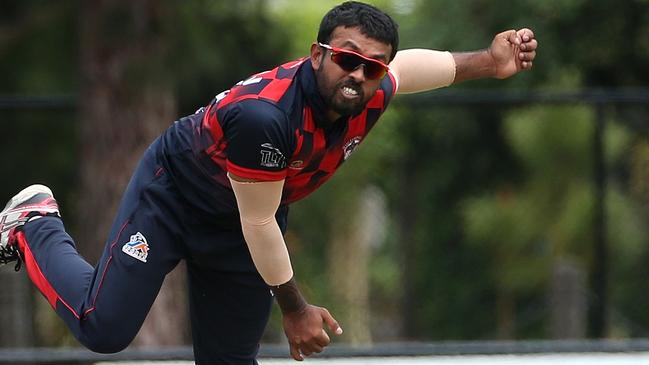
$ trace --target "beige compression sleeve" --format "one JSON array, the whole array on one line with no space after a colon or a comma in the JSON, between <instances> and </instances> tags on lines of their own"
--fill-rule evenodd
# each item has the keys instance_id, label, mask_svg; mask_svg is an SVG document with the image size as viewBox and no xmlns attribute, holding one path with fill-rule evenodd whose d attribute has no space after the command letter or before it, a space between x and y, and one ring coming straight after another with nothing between
<instances>
[{"instance_id":1,"label":"beige compression sleeve","mask_svg":"<svg viewBox=\"0 0 649 365\"><path fill-rule=\"evenodd\" d=\"M288 251L281 232L276 220L275 215L280 203L284 181L256 182L244 182L233 180L228 174L236 198L240 214L243 233L255 266L267 285L276 286L288 282L293 276L293 272Z\"/></svg>"},{"instance_id":2,"label":"beige compression sleeve","mask_svg":"<svg viewBox=\"0 0 649 365\"><path fill-rule=\"evenodd\" d=\"M398 85L397 93L412 93L434 89L451 85L455 81L456 65L453 55L449 52L424 49L408 49L397 52L396 56L390 64L390 68L397 79Z\"/></svg>"}]
</instances>

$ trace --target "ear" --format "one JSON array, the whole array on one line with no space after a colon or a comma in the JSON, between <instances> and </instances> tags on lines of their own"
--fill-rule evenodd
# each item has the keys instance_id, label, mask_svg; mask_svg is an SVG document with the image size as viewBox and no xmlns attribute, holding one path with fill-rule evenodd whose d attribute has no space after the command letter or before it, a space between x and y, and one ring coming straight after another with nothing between
<instances>
[{"instance_id":1,"label":"ear","mask_svg":"<svg viewBox=\"0 0 649 365\"><path fill-rule=\"evenodd\" d=\"M310 57L313 69L317 71L320 67L323 59L323 48L319 46L315 41L313 44L312 42L310 53Z\"/></svg>"}]
</instances>

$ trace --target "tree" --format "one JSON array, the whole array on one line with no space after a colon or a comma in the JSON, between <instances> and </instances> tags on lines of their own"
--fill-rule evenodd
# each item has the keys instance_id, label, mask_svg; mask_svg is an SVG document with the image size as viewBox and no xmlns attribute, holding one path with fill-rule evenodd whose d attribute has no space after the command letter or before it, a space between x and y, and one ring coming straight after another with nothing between
<instances>
[{"instance_id":1,"label":"tree","mask_svg":"<svg viewBox=\"0 0 649 365\"><path fill-rule=\"evenodd\" d=\"M0 95L17 97L25 94L38 95L69 92L74 86L74 42L62 43L73 32L75 20L72 3L68 1L55 4L39 4L33 1L19 2L1 2L0 7L0 68L7 71L0 74ZM0 108L0 151L3 173L0 182L1 199L8 199L20 189L35 182L47 182L55 188L60 187L58 198L63 205L67 202L69 177L74 171L74 161L64 156L74 156L74 126L67 122L75 116L63 109L21 110L17 108ZM0 302L0 320L4 327L0 340L0 347L41 345L47 342L47 337L40 336L40 308L35 300L36 295L24 272L14 273L12 264L1 268L0 276L5 287Z\"/></svg>"},{"instance_id":2,"label":"tree","mask_svg":"<svg viewBox=\"0 0 649 365\"><path fill-rule=\"evenodd\" d=\"M403 218L403 252L412 257L402 266L408 268L412 290L406 290L405 314L411 316L415 327L406 332L434 338L489 338L496 335L489 332L488 314L481 312L487 308L493 313L512 313L513 308L497 311L498 300L491 294L499 284L481 273L490 272L497 264L507 250L494 243L487 249L482 245L470 245L458 213L465 197L484 194L495 207L498 203L510 207L504 212L484 219L506 219L517 227L530 220L516 214L514 208L523 204L512 196L525 180L531 185L543 183L539 176L531 176L515 155L516 151L506 141L507 127L501 121L504 114L495 107L457 110L445 107L443 114L432 107L418 109L412 123L425 122L429 127L416 128L406 123L404 129L414 131L404 143L404 155L413 158L427 153L436 163L412 164L398 176L404 182L411 182L407 189L408 194L417 194L419 199L402 210ZM606 1L572 2L519 2L505 8L493 6L487 1L459 2L421 2L412 2L409 22L402 22L401 32L403 47L418 46L455 50L472 49L488 43L495 32L514 27L531 26L542 43L534 71L506 81L482 81L467 83L453 88L491 88L525 90L575 90L585 87L626 87L639 85L647 74L645 48L639 47L646 39L646 20L649 15L647 3L624 0L624 6L611 7ZM609 165L617 193L608 198L615 201L628 200L625 179L624 159ZM646 111L623 106L616 109L616 123L623 125L646 125ZM507 332L517 337L538 336L543 330L542 316L532 315L525 320L525 328ZM533 310L543 298L542 290L534 289L515 300ZM611 275L628 273L633 260L615 260ZM438 137L427 130L445 125L446 138ZM462 140L451 139L470 128L482 129L481 133L464 135ZM541 279L550 269L541 265L534 275ZM468 272L474 272L480 283L464 280ZM506 241L516 232L502 232L499 242ZM617 303L621 290L616 285L613 303ZM621 41L627 31L632 33L629 40ZM500 279L516 280L501 272ZM430 21L442 17L453 22ZM590 168L590 162L584 162L579 168ZM585 249L579 254L592 255L592 251ZM570 199L585 198L582 192ZM610 24L614 32L600 24ZM632 64L620 69L616 64ZM578 29L579 42L573 36ZM430 293L424 299L418 293ZM420 170L434 170L430 175ZM519 258L509 258L514 265ZM426 104L422 95L419 105ZM630 48L621 44L639 45Z\"/></svg>"},{"instance_id":3,"label":"tree","mask_svg":"<svg viewBox=\"0 0 649 365\"><path fill-rule=\"evenodd\" d=\"M257 28L268 24L263 13L263 3L258 1L244 1L233 7L224 3L202 4L198 2L183 4L160 3L155 1L132 2L119 0L85 2L82 10L81 53L82 84L81 89L81 178L79 215L86 218L91 217L94 224L80 225L78 238L83 250L91 259L96 258L111 221L122 192L137 161L148 144L178 116L176 95L194 95L197 85L185 86L183 77L193 80L206 80L198 71L208 66L230 85L238 80L227 80L232 74L225 69L244 70L238 77L243 78L254 71L248 69L252 64L263 63L277 53L268 50L274 42L273 32L268 32L252 45L251 40L263 32ZM184 280L180 267L173 275L169 275L135 343L148 345L178 345L188 341ZM200 97L202 101L192 100L195 108L206 103L216 92L212 84L209 93ZM201 64L206 53L215 64ZM237 29L236 36L217 29ZM189 88L179 93L174 89L176 84ZM246 19L255 25L250 27L241 19ZM179 74L170 74L169 69L179 70ZM266 57L250 58L265 52ZM187 58L188 54L177 54L182 50L195 58ZM175 25L178 18L185 23Z\"/></svg>"},{"instance_id":4,"label":"tree","mask_svg":"<svg viewBox=\"0 0 649 365\"><path fill-rule=\"evenodd\" d=\"M495 253L493 266L490 270L497 284L499 296L509 302L509 313L502 313L508 320L501 318L500 329L515 318L515 304L523 294L542 288L557 287L560 283L551 281L550 273L556 268L563 268L567 265L584 272L589 272L594 262L591 244L596 234L593 227L594 203L592 140L593 129L592 116L586 109L574 108L537 108L510 114L506 127L509 143L519 158L527 176L524 181L513 186L509 184L500 187L497 192L468 200L465 204L465 212L469 242L478 245L486 245ZM609 241L615 247L616 255L631 258L638 254L645 232L633 212L633 204L616 185L609 185L607 194ZM628 132L616 125L610 125L607 131L607 160L611 165L619 158L628 140ZM502 332L508 338L514 338L514 327ZM568 337L585 336L585 327ZM552 312L568 310L564 308L549 307ZM581 295L587 296L587 287L581 287ZM576 316L585 316L585 306ZM556 298L555 304L563 304L562 298ZM610 232L625 232L624 237ZM564 337L569 334L556 333L557 336ZM555 328L562 324L552 323Z\"/></svg>"},{"instance_id":5,"label":"tree","mask_svg":"<svg viewBox=\"0 0 649 365\"><path fill-rule=\"evenodd\" d=\"M122 193L139 158L146 147L176 116L176 104L170 77L164 72L169 44L164 25L170 10L168 5L152 1L139 1L99 0L83 2L80 16L81 52L80 125L81 151L79 204L78 213L86 223L78 226L77 241L80 250L90 262L96 262L102 248ZM187 341L186 304L182 301L165 301L157 300L136 342L157 345L180 345ZM182 274L167 277L159 298L178 296L185 297L184 282Z\"/></svg>"}]
</instances>

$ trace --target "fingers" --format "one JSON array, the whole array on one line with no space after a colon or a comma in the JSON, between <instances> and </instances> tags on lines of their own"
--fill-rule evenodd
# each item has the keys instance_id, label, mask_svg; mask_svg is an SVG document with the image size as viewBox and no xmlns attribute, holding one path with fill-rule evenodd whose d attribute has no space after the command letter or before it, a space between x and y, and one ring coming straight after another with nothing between
<instances>
[{"instance_id":1,"label":"fingers","mask_svg":"<svg viewBox=\"0 0 649 365\"><path fill-rule=\"evenodd\" d=\"M314 353L319 353L323 351L325 347L329 345L331 341L329 337L325 331L322 328L320 334L315 336L311 340L303 342L300 346L301 353L306 356L310 356Z\"/></svg>"},{"instance_id":2,"label":"fingers","mask_svg":"<svg viewBox=\"0 0 649 365\"><path fill-rule=\"evenodd\" d=\"M518 36L522 39L523 42L528 42L533 39L534 39L534 34L532 30L527 28L523 28L517 31Z\"/></svg>"},{"instance_id":3,"label":"fingers","mask_svg":"<svg viewBox=\"0 0 649 365\"><path fill-rule=\"evenodd\" d=\"M520 49L525 51L529 51L534 50L538 47L538 43L536 39L532 39L528 41L524 41L524 42L520 44Z\"/></svg>"},{"instance_id":4,"label":"fingers","mask_svg":"<svg viewBox=\"0 0 649 365\"><path fill-rule=\"evenodd\" d=\"M517 46L521 44L522 40L520 36L516 30L509 30L501 33L496 37L501 36L506 39L508 43L513 44Z\"/></svg>"},{"instance_id":5,"label":"fingers","mask_svg":"<svg viewBox=\"0 0 649 365\"><path fill-rule=\"evenodd\" d=\"M304 327L301 326L295 327L293 322L294 318L287 316L284 317L284 326L287 337L289 341L291 357L298 361L302 361L307 357L313 354L322 352L326 346L330 344L331 340L324 328L327 328L337 335L342 334L342 330L337 322L325 308L311 306L310 317L300 318Z\"/></svg>"},{"instance_id":6,"label":"fingers","mask_svg":"<svg viewBox=\"0 0 649 365\"><path fill-rule=\"evenodd\" d=\"M291 355L295 360L300 361L304 360L304 358L310 356L315 353L319 353L323 351L325 347L329 345L330 339L324 329L320 329L320 333L305 338L295 337L290 343L290 347Z\"/></svg>"},{"instance_id":7,"label":"fingers","mask_svg":"<svg viewBox=\"0 0 649 365\"><path fill-rule=\"evenodd\" d=\"M536 51L531 51L527 52L520 52L519 55L519 59L522 61L533 61L536 55Z\"/></svg>"},{"instance_id":8,"label":"fingers","mask_svg":"<svg viewBox=\"0 0 649 365\"><path fill-rule=\"evenodd\" d=\"M531 51L535 50L538 46L538 42L535 38L533 31L527 28L524 28L517 31L517 35L521 40L520 49L524 51Z\"/></svg>"},{"instance_id":9,"label":"fingers","mask_svg":"<svg viewBox=\"0 0 649 365\"><path fill-rule=\"evenodd\" d=\"M328 346L329 345L331 341L330 338L324 329L322 329L321 332L320 336L317 337L316 340L318 343L320 345L324 347Z\"/></svg>"},{"instance_id":10,"label":"fingers","mask_svg":"<svg viewBox=\"0 0 649 365\"><path fill-rule=\"evenodd\" d=\"M304 359L301 354L298 344L290 343L290 350L291 356L294 360L299 361L303 361Z\"/></svg>"},{"instance_id":11,"label":"fingers","mask_svg":"<svg viewBox=\"0 0 649 365\"><path fill-rule=\"evenodd\" d=\"M340 327L338 323L329 312L327 309L323 308L323 314L322 316L323 320L326 324L332 333L336 334L337 335L341 335L343 332L342 328Z\"/></svg>"},{"instance_id":12,"label":"fingers","mask_svg":"<svg viewBox=\"0 0 649 365\"><path fill-rule=\"evenodd\" d=\"M309 345L305 344L305 345L301 347L301 353L305 356L309 356L315 353L319 353L323 351L324 347L314 343L312 343Z\"/></svg>"},{"instance_id":13,"label":"fingers","mask_svg":"<svg viewBox=\"0 0 649 365\"><path fill-rule=\"evenodd\" d=\"M497 35L497 37L501 37L505 39L508 43L518 46L523 50L533 50L537 48L538 44L535 38L535 36L532 30L527 28L523 28L519 30L511 30L505 31Z\"/></svg>"},{"instance_id":14,"label":"fingers","mask_svg":"<svg viewBox=\"0 0 649 365\"><path fill-rule=\"evenodd\" d=\"M532 30L527 28L522 28L516 32L518 37L520 37L521 41L519 45L520 51L518 55L519 60L521 69L526 70L532 68L533 62L536 56L536 50L538 46L538 42L535 38L534 34Z\"/></svg>"},{"instance_id":15,"label":"fingers","mask_svg":"<svg viewBox=\"0 0 649 365\"><path fill-rule=\"evenodd\" d=\"M326 341L322 338L315 338L310 341L306 342L301 342L297 340L290 343L290 349L291 357L297 361L303 361L305 357L311 356L313 354L322 352L329 342L327 337ZM326 332L324 335L326 336Z\"/></svg>"},{"instance_id":16,"label":"fingers","mask_svg":"<svg viewBox=\"0 0 649 365\"><path fill-rule=\"evenodd\" d=\"M519 52L518 56L520 63L522 69L530 69L534 60L536 56L536 40L529 41L531 42L521 44L520 48L522 52Z\"/></svg>"},{"instance_id":17,"label":"fingers","mask_svg":"<svg viewBox=\"0 0 649 365\"><path fill-rule=\"evenodd\" d=\"M530 40L524 41L519 46L521 50L526 51L534 51L539 45L539 44L536 39L532 38Z\"/></svg>"}]
</instances>

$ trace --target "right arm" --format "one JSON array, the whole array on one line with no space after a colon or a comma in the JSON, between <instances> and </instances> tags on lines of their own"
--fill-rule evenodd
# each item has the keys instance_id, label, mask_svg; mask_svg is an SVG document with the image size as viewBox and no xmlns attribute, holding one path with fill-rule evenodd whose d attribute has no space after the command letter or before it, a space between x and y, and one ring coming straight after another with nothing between
<instances>
[{"instance_id":1,"label":"right arm","mask_svg":"<svg viewBox=\"0 0 649 365\"><path fill-rule=\"evenodd\" d=\"M244 178L228 173L229 177L238 205L244 237L256 268L275 296L283 315L283 325L290 347L291 355L295 360L302 361L303 356L321 352L331 341L322 326L326 323L332 332L341 335L342 329L326 309L310 305L305 300L294 279L289 255L280 229L275 218L275 214L280 204L284 181L256 181Z\"/></svg>"},{"instance_id":2,"label":"right arm","mask_svg":"<svg viewBox=\"0 0 649 365\"><path fill-rule=\"evenodd\" d=\"M293 277L293 272L288 251L284 241L283 236L275 218L275 214L280 204L281 197L284 180L276 181L253 181L228 173L229 178L237 201L243 233L255 266L266 283L270 286L278 286L287 282Z\"/></svg>"}]
</instances>

